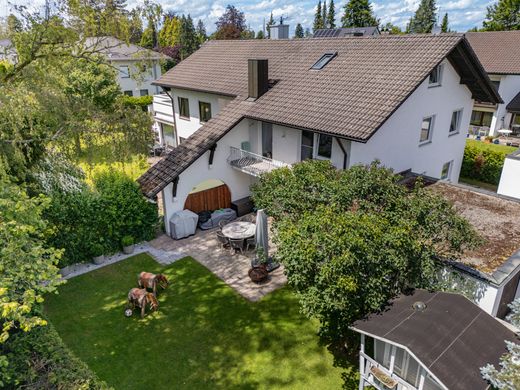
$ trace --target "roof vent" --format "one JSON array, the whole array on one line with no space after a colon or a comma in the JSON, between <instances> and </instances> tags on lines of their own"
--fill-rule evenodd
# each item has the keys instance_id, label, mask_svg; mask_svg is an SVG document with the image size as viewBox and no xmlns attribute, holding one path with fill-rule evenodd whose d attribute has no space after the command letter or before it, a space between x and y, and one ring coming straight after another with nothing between
<instances>
[{"instance_id":1,"label":"roof vent","mask_svg":"<svg viewBox=\"0 0 520 390\"><path fill-rule=\"evenodd\" d=\"M425 310L426 308L426 304L422 301L417 301L412 304L412 306L413 310L417 312L421 312Z\"/></svg>"},{"instance_id":2,"label":"roof vent","mask_svg":"<svg viewBox=\"0 0 520 390\"><path fill-rule=\"evenodd\" d=\"M248 93L249 99L255 100L262 96L266 91L267 93L269 87L268 72L268 59L248 59Z\"/></svg>"}]
</instances>

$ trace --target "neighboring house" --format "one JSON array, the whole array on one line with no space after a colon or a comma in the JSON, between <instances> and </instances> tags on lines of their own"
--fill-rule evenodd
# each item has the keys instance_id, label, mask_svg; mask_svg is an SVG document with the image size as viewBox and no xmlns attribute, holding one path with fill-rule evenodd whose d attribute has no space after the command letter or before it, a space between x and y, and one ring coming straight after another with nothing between
<instances>
[{"instance_id":1,"label":"neighboring house","mask_svg":"<svg viewBox=\"0 0 520 390\"><path fill-rule=\"evenodd\" d=\"M174 103L173 137L180 144L138 179L144 194L153 200L160 192L164 203L166 225L173 213L183 209L188 198L201 183L215 179L227 186L233 202L250 195L250 185L256 182L261 173L311 158L328 160L340 170L356 164L367 164L377 159L397 172L408 170L440 179L457 181L474 98L495 103L502 102L462 34L433 35L382 36L371 38L327 38L296 40L232 40L210 41L155 82L167 91ZM223 203L219 207L230 207Z\"/></svg>"},{"instance_id":2,"label":"neighboring house","mask_svg":"<svg viewBox=\"0 0 520 390\"><path fill-rule=\"evenodd\" d=\"M106 36L102 37L93 37L87 38L85 44L88 50L98 53L106 57L109 62L118 72L118 81L124 94L131 96L144 96L156 94L160 92L159 88L151 83L161 76L161 66L160 61L170 58L162 54L133 44L129 44L114 37Z\"/></svg>"},{"instance_id":3,"label":"neighboring house","mask_svg":"<svg viewBox=\"0 0 520 390\"><path fill-rule=\"evenodd\" d=\"M480 369L489 363L498 368L501 356L507 352L505 340L518 343L520 339L510 328L488 314L459 294L416 290L408 295L401 295L389 303L388 307L380 313L370 315L366 318L355 322L351 329L361 334L360 363L360 390L367 386L372 386L379 390L391 389L400 390L484 390L490 388L490 384L481 377Z\"/></svg>"},{"instance_id":4,"label":"neighboring house","mask_svg":"<svg viewBox=\"0 0 520 390\"><path fill-rule=\"evenodd\" d=\"M512 130L514 136L520 136L520 31L500 31L498 32L475 32L467 33L466 36L472 47L498 91L503 100L502 104L491 104L484 102L475 101L470 125L470 133L479 134L488 134L496 137L500 129Z\"/></svg>"},{"instance_id":5,"label":"neighboring house","mask_svg":"<svg viewBox=\"0 0 520 390\"><path fill-rule=\"evenodd\" d=\"M362 27L340 28L330 28L318 29L314 32L313 37L316 38L344 37L376 36L380 34L379 28L376 26L369 26L367 27Z\"/></svg>"}]
</instances>

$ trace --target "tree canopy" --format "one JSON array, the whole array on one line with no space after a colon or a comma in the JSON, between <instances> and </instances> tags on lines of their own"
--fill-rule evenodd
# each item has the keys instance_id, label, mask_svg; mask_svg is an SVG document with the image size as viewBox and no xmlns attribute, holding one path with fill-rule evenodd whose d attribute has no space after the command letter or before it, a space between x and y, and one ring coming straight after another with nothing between
<instances>
[{"instance_id":1,"label":"tree canopy","mask_svg":"<svg viewBox=\"0 0 520 390\"><path fill-rule=\"evenodd\" d=\"M303 38L304 36L304 30L301 24L299 22L296 26L295 31L295 38Z\"/></svg>"},{"instance_id":2,"label":"tree canopy","mask_svg":"<svg viewBox=\"0 0 520 390\"><path fill-rule=\"evenodd\" d=\"M313 31L315 32L316 30L324 28L321 0L319 0L319 1L316 8L314 20L313 25Z\"/></svg>"},{"instance_id":3,"label":"tree canopy","mask_svg":"<svg viewBox=\"0 0 520 390\"><path fill-rule=\"evenodd\" d=\"M238 10L235 6L231 5L227 5L225 13L220 17L216 23L217 29L215 36L216 39L240 39L242 36L242 34L247 28L245 17L243 12Z\"/></svg>"},{"instance_id":4,"label":"tree canopy","mask_svg":"<svg viewBox=\"0 0 520 390\"><path fill-rule=\"evenodd\" d=\"M274 237L277 247L277 256L284 265L288 280L298 293L303 310L307 315L320 319L323 333L333 340L344 340L353 321L382 308L390 298L410 287L430 288L435 283L439 266L437 259L441 257L455 258L466 248L476 244L476 235L469 223L462 218L445 199L419 186L411 191L398 183L398 176L375 163L369 166L356 166L344 171L337 170L327 161L306 161L289 168L278 169L261 177L259 183L253 186L253 197L257 208L265 208L274 221Z\"/></svg>"},{"instance_id":5,"label":"tree canopy","mask_svg":"<svg viewBox=\"0 0 520 390\"><path fill-rule=\"evenodd\" d=\"M491 31L516 30L520 30L520 0L500 0L496 3L487 7L487 13L486 18L483 22L484 30Z\"/></svg>"},{"instance_id":6,"label":"tree canopy","mask_svg":"<svg viewBox=\"0 0 520 390\"><path fill-rule=\"evenodd\" d=\"M436 21L436 15L437 9L435 0L421 0L419 6L414 15L411 19L409 25L409 32L414 33L430 33Z\"/></svg>"},{"instance_id":7,"label":"tree canopy","mask_svg":"<svg viewBox=\"0 0 520 390\"><path fill-rule=\"evenodd\" d=\"M379 21L375 16L373 12L372 7L369 0L349 0L344 7L344 13L341 20L342 22L342 27L362 27L375 26L379 25Z\"/></svg>"}]
</instances>

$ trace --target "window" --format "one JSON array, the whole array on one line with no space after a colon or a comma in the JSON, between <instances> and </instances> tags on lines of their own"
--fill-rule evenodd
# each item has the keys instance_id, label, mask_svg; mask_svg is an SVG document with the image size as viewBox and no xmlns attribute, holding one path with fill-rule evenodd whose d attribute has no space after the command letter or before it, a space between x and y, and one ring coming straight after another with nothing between
<instances>
[{"instance_id":1,"label":"window","mask_svg":"<svg viewBox=\"0 0 520 390\"><path fill-rule=\"evenodd\" d=\"M451 121L450 123L449 134L454 134L458 133L460 129L460 125L462 114L462 110L457 110L452 113Z\"/></svg>"},{"instance_id":2,"label":"window","mask_svg":"<svg viewBox=\"0 0 520 390\"><path fill-rule=\"evenodd\" d=\"M141 89L140 92L140 96L148 96L149 94L149 93L148 89Z\"/></svg>"},{"instance_id":3,"label":"window","mask_svg":"<svg viewBox=\"0 0 520 390\"><path fill-rule=\"evenodd\" d=\"M201 123L208 122L211 118L211 105L210 103L202 102L199 101L199 118Z\"/></svg>"},{"instance_id":4,"label":"window","mask_svg":"<svg viewBox=\"0 0 520 390\"><path fill-rule=\"evenodd\" d=\"M421 143L427 143L431 141L433 122L433 117L428 117L423 119L421 127L420 142Z\"/></svg>"},{"instance_id":5,"label":"window","mask_svg":"<svg viewBox=\"0 0 520 390\"><path fill-rule=\"evenodd\" d=\"M441 175L441 180L449 180L452 162L452 161L445 163L442 168Z\"/></svg>"},{"instance_id":6,"label":"window","mask_svg":"<svg viewBox=\"0 0 520 390\"><path fill-rule=\"evenodd\" d=\"M129 67L125 65L123 66L119 66L120 77L123 78L129 78L130 76Z\"/></svg>"},{"instance_id":7,"label":"window","mask_svg":"<svg viewBox=\"0 0 520 390\"><path fill-rule=\"evenodd\" d=\"M181 118L190 119L189 102L188 98L178 97L179 115Z\"/></svg>"},{"instance_id":8,"label":"window","mask_svg":"<svg viewBox=\"0 0 520 390\"><path fill-rule=\"evenodd\" d=\"M302 131L301 136L302 136L301 143L301 157L300 155L301 161L302 161L313 158L314 142L314 135L312 132L308 131Z\"/></svg>"},{"instance_id":9,"label":"window","mask_svg":"<svg viewBox=\"0 0 520 390\"><path fill-rule=\"evenodd\" d=\"M269 158L272 158L273 148L272 142L273 134L273 127L271 123L262 122L262 156Z\"/></svg>"},{"instance_id":10,"label":"window","mask_svg":"<svg viewBox=\"0 0 520 390\"><path fill-rule=\"evenodd\" d=\"M434 68L434 70L430 73L429 78L429 85L430 87L434 86L438 86L441 85L442 71L442 65L438 65L438 66Z\"/></svg>"},{"instance_id":11,"label":"window","mask_svg":"<svg viewBox=\"0 0 520 390\"><path fill-rule=\"evenodd\" d=\"M124 93L124 95L131 96L133 96L133 91L131 90L125 90Z\"/></svg>"},{"instance_id":12,"label":"window","mask_svg":"<svg viewBox=\"0 0 520 390\"><path fill-rule=\"evenodd\" d=\"M320 157L327 158L331 158L332 142L332 137L328 135L323 134L319 134L318 137L318 148L317 155Z\"/></svg>"},{"instance_id":13,"label":"window","mask_svg":"<svg viewBox=\"0 0 520 390\"><path fill-rule=\"evenodd\" d=\"M326 66L337 54L338 53L326 53L313 65L312 65L311 69L318 70L320 70Z\"/></svg>"},{"instance_id":14,"label":"window","mask_svg":"<svg viewBox=\"0 0 520 390\"><path fill-rule=\"evenodd\" d=\"M470 124L474 126L483 126L490 127L493 116L492 112L474 111L472 113Z\"/></svg>"},{"instance_id":15,"label":"window","mask_svg":"<svg viewBox=\"0 0 520 390\"><path fill-rule=\"evenodd\" d=\"M176 142L175 131L174 126L169 124L161 123L162 136L164 145L176 147Z\"/></svg>"}]
</instances>

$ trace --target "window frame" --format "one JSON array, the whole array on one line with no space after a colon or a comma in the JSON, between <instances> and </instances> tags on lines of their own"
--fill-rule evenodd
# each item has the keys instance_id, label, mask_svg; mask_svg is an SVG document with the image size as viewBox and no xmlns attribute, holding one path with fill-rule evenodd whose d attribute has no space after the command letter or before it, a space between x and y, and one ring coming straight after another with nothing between
<instances>
[{"instance_id":1,"label":"window frame","mask_svg":"<svg viewBox=\"0 0 520 390\"><path fill-rule=\"evenodd\" d=\"M312 70L321 70L326 66L337 56L337 52L326 52L309 68Z\"/></svg>"},{"instance_id":2,"label":"window frame","mask_svg":"<svg viewBox=\"0 0 520 390\"><path fill-rule=\"evenodd\" d=\"M433 132L435 120L435 115L431 115L429 116L424 117L421 121L420 131L419 146L425 145L431 143L432 141ZM421 141L423 129L422 124L428 119L430 124L428 130L428 135L427 139Z\"/></svg>"},{"instance_id":3,"label":"window frame","mask_svg":"<svg viewBox=\"0 0 520 390\"><path fill-rule=\"evenodd\" d=\"M212 118L212 114L211 103L202 101L199 101L199 122L202 123L206 123ZM209 118L206 119L208 120L202 120L202 107L205 103L206 104L209 106Z\"/></svg>"},{"instance_id":4,"label":"window frame","mask_svg":"<svg viewBox=\"0 0 520 390\"><path fill-rule=\"evenodd\" d=\"M449 136L459 134L460 132L461 125L463 112L463 107L452 112L452 115L450 119L449 131L448 132ZM454 129L452 132L451 125L452 127L453 115L457 113L458 115L455 131Z\"/></svg>"},{"instance_id":5,"label":"window frame","mask_svg":"<svg viewBox=\"0 0 520 390\"><path fill-rule=\"evenodd\" d=\"M191 119L190 112L189 99L184 97L179 96L178 95L177 100L179 111L178 110L179 116L179 118L185 120L190 121ZM187 104L187 116L182 114L182 108L181 110L182 105L181 102L182 100L186 100Z\"/></svg>"},{"instance_id":6,"label":"window frame","mask_svg":"<svg viewBox=\"0 0 520 390\"><path fill-rule=\"evenodd\" d=\"M330 160L332 158L333 138L333 137L327 134L319 133L317 133L315 142L314 142L316 146L315 149L315 158L318 159ZM330 139L330 156L325 156L320 154L320 140L322 136L331 138Z\"/></svg>"},{"instance_id":7,"label":"window frame","mask_svg":"<svg viewBox=\"0 0 520 390\"><path fill-rule=\"evenodd\" d=\"M440 180L451 181L451 175L453 164L453 160L451 160L449 161L444 163L441 170ZM445 177L443 174L446 165L448 165L448 167Z\"/></svg>"},{"instance_id":8,"label":"window frame","mask_svg":"<svg viewBox=\"0 0 520 390\"><path fill-rule=\"evenodd\" d=\"M118 70L119 68L119 73L121 78L130 78L130 67L127 65L119 65ZM126 68L126 71L123 71L122 68Z\"/></svg>"},{"instance_id":9,"label":"window frame","mask_svg":"<svg viewBox=\"0 0 520 390\"><path fill-rule=\"evenodd\" d=\"M434 87L438 87L442 85L442 84L443 64L438 64L430 73L428 77L428 87L430 88ZM431 80L432 76L435 72L437 75L437 81L432 82Z\"/></svg>"}]
</instances>

